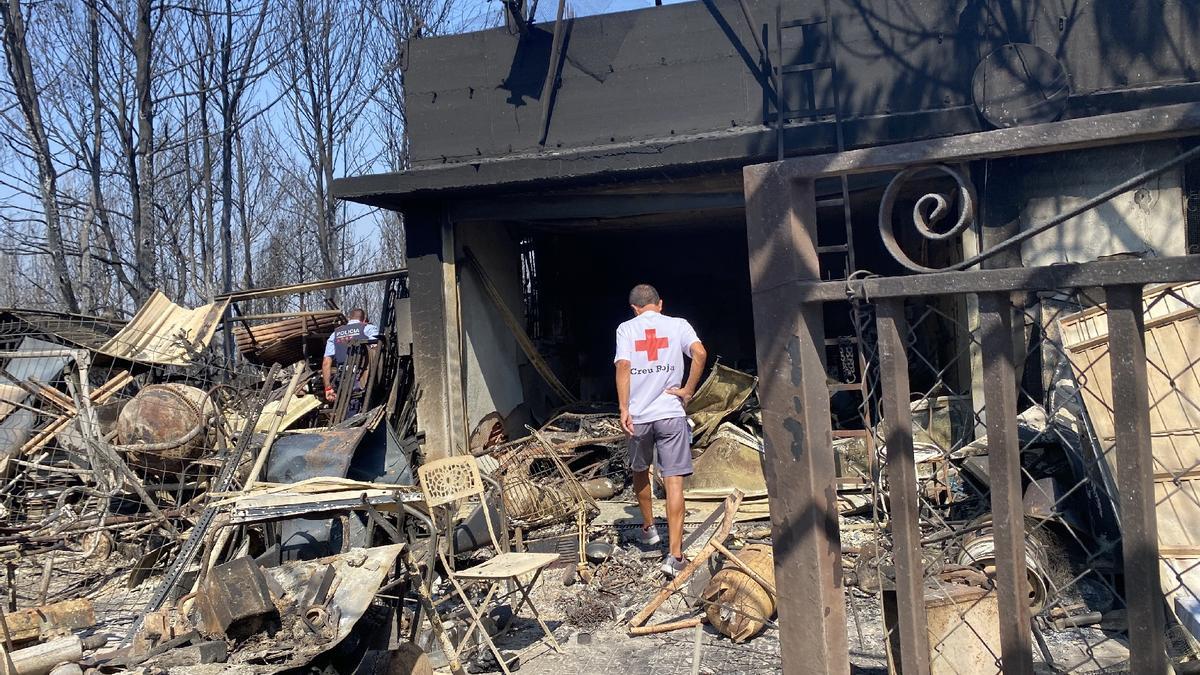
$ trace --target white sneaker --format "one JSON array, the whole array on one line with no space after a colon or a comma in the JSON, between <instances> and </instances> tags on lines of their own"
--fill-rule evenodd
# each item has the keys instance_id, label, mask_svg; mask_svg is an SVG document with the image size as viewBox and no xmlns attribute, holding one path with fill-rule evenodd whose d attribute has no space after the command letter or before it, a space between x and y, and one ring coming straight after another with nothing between
<instances>
[{"instance_id":1,"label":"white sneaker","mask_svg":"<svg viewBox=\"0 0 1200 675\"><path fill-rule=\"evenodd\" d=\"M682 558L676 558L672 555L668 554L661 565L660 570L669 578L674 578L686 567L687 563L686 559Z\"/></svg>"},{"instance_id":2,"label":"white sneaker","mask_svg":"<svg viewBox=\"0 0 1200 675\"><path fill-rule=\"evenodd\" d=\"M647 529L645 528L641 529L638 538L641 544L648 546L657 545L661 543L661 537L660 537L657 526L652 526Z\"/></svg>"}]
</instances>

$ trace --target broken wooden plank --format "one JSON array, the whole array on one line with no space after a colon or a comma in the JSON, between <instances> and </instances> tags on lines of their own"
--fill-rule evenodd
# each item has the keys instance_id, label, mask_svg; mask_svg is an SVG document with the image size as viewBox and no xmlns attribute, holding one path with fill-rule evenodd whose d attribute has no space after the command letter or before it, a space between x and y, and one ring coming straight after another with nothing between
<instances>
[{"instance_id":1,"label":"broken wooden plank","mask_svg":"<svg viewBox=\"0 0 1200 675\"><path fill-rule=\"evenodd\" d=\"M701 617L693 617L693 618L648 626L643 626L633 627L629 629L629 636L639 636L664 633L687 628L693 628L701 625L702 621Z\"/></svg>"},{"instance_id":2,"label":"broken wooden plank","mask_svg":"<svg viewBox=\"0 0 1200 675\"><path fill-rule=\"evenodd\" d=\"M50 632L61 630L73 630L91 627L97 624L92 600L85 598L79 598L26 609L4 615L10 638L13 642L22 642L46 637Z\"/></svg>"},{"instance_id":3,"label":"broken wooden plank","mask_svg":"<svg viewBox=\"0 0 1200 675\"><path fill-rule=\"evenodd\" d=\"M20 456L26 456L40 449L50 441L55 435L75 419L75 414L64 414L52 421L21 447L15 455ZM89 399L92 405L99 405L104 403L115 394L125 387L133 378L128 371L123 370L118 372L103 385L92 391Z\"/></svg>"},{"instance_id":4,"label":"broken wooden plank","mask_svg":"<svg viewBox=\"0 0 1200 675\"><path fill-rule=\"evenodd\" d=\"M232 302L236 302L289 295L298 295L306 293L312 293L333 288L384 281L394 278L407 276L408 272L407 268L397 268L395 269L324 280L306 282L282 286L243 290L220 294L214 297L219 300L225 299Z\"/></svg>"},{"instance_id":5,"label":"broken wooden plank","mask_svg":"<svg viewBox=\"0 0 1200 675\"><path fill-rule=\"evenodd\" d=\"M699 554L680 571L671 582L661 589L642 610L630 620L630 634L635 635L634 630L642 626L669 597L681 588L695 572L717 549L710 544L714 541L721 542L728 538L737 511L743 496L740 491L735 490L726 500L722 521Z\"/></svg>"},{"instance_id":6,"label":"broken wooden plank","mask_svg":"<svg viewBox=\"0 0 1200 675\"><path fill-rule=\"evenodd\" d=\"M271 449L280 430L288 409L294 398L297 389L308 370L303 364L296 367L279 403L271 416L264 442L244 483L243 493L253 487L265 465ZM233 532L232 528L223 528L216 536L215 541L209 551L209 555L193 588L194 593L199 587L202 579L207 576L207 572L216 566Z\"/></svg>"},{"instance_id":7,"label":"broken wooden plank","mask_svg":"<svg viewBox=\"0 0 1200 675\"><path fill-rule=\"evenodd\" d=\"M776 598L778 594L774 584L767 580L747 565L736 555L721 544L714 541L711 545L742 572L758 583L769 593Z\"/></svg>"},{"instance_id":8,"label":"broken wooden plank","mask_svg":"<svg viewBox=\"0 0 1200 675\"><path fill-rule=\"evenodd\" d=\"M401 554L401 560L403 567L403 571L417 592L419 609L424 612L429 623L432 632L448 661L447 667L455 675L465 675L465 670L457 657L457 653L445 631L441 618L438 614L432 600L428 586L412 556L410 549L406 545ZM414 622L420 621L419 611L414 617Z\"/></svg>"},{"instance_id":9,"label":"broken wooden plank","mask_svg":"<svg viewBox=\"0 0 1200 675\"><path fill-rule=\"evenodd\" d=\"M79 661L83 654L83 642L78 636L62 638L14 651L9 655L15 675L44 675L49 672L57 665L63 663L74 663Z\"/></svg>"}]
</instances>

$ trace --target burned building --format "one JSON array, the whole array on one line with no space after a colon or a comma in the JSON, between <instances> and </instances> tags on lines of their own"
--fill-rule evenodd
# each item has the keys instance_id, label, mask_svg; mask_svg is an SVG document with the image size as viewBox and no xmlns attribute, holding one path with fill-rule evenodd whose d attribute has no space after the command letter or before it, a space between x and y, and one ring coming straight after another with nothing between
<instances>
[{"instance_id":1,"label":"burned building","mask_svg":"<svg viewBox=\"0 0 1200 675\"><path fill-rule=\"evenodd\" d=\"M1196 138L1200 136L1200 7L1187 1L981 2L796 1L778 4L708 0L592 17L531 22L515 14L508 28L413 41L403 56L411 168L397 173L342 178L334 186L340 198L402 212L408 253L415 370L423 389L418 417L427 457L464 453L478 424L498 417L515 430L566 403L612 401L612 329L626 316L625 293L637 281L657 285L670 312L689 317L710 350L725 363L758 370L773 509L777 547L784 523L829 532L829 488L843 476L831 453L805 453L827 444L831 407L890 417L886 395L870 404L864 324L845 300L912 295L924 304L889 310L912 329L896 340L915 363L892 397L922 392L931 418L936 406L953 420L956 448L984 435L1003 418L994 399L987 416L985 372L997 342L985 337L995 292L1111 286L1115 269L1138 285L1192 279L1185 257L1200 248ZM1017 302L1028 339L1014 352L1016 405L1046 397L1067 358L1037 344L1066 312L1040 295ZM841 564L823 539L794 534L786 562L775 559L781 587L800 588L792 606L839 605ZM839 672L845 615L802 617L782 602L779 615L794 631L783 658L804 644L826 644L822 654L806 656L813 672ZM874 279L976 267L984 270L1025 268L1028 276L915 276L908 287L875 284ZM869 434L870 419L834 419L832 438ZM1072 309L1104 304L1105 292L1072 294ZM897 590L908 610L920 584Z\"/></svg>"},{"instance_id":2,"label":"burned building","mask_svg":"<svg viewBox=\"0 0 1200 675\"><path fill-rule=\"evenodd\" d=\"M524 402L540 414L562 402L541 384L479 279L466 264L468 249L556 372L581 399L612 400L610 331L626 314L622 296L639 279L657 284L674 313L693 317L699 332L725 362L753 364L754 350L741 167L771 159L863 148L1061 119L1076 119L1196 99L1200 9L1186 2L1091 2L1065 14L1052 3L922 2L900 9L890 2L831 2L783 3L700 2L531 25L525 35L502 29L413 41L404 56L412 169L397 173L344 178L335 184L339 197L404 213L412 288L417 370L427 392L421 410L431 456L463 449L468 431L491 411L507 415ZM970 173L986 206L980 238L1035 221L1103 190L1133 167L1148 166L1178 150L1178 140L1054 154L1029 161L983 161ZM1141 194L1128 195L1024 247L1023 263L1042 264L1132 251L1181 255L1200 242L1195 222L1188 228L1186 199L1198 171L1179 166ZM848 178L846 205L838 179L819 183L819 215L830 243L821 253L830 278L845 278L847 267L884 274L900 271L882 251L874 220L886 177Z\"/></svg>"}]
</instances>

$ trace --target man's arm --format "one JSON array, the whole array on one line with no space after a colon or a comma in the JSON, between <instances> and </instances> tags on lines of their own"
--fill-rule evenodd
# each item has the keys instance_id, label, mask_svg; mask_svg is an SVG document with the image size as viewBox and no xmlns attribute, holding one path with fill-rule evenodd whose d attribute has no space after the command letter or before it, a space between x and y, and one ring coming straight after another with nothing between
<instances>
[{"instance_id":1,"label":"man's arm","mask_svg":"<svg viewBox=\"0 0 1200 675\"><path fill-rule=\"evenodd\" d=\"M683 387L667 389L666 393L679 397L686 406L694 395L705 367L707 358L707 352L702 343L698 339L691 344L689 353L691 361L687 380Z\"/></svg>"},{"instance_id":2,"label":"man's arm","mask_svg":"<svg viewBox=\"0 0 1200 675\"><path fill-rule=\"evenodd\" d=\"M333 391L332 386L332 380L333 358L336 353L336 349L334 341L334 336L332 333L326 342L322 364L322 374L325 398L331 402L336 399L336 395Z\"/></svg>"},{"instance_id":3,"label":"man's arm","mask_svg":"<svg viewBox=\"0 0 1200 675\"><path fill-rule=\"evenodd\" d=\"M324 356L322 363L322 377L324 385L325 395L326 399L331 402L336 399L336 393L333 392L332 385L332 378L333 358L329 356Z\"/></svg>"},{"instance_id":4,"label":"man's arm","mask_svg":"<svg viewBox=\"0 0 1200 675\"><path fill-rule=\"evenodd\" d=\"M620 412L620 419L622 427L629 436L633 434L633 425L629 410L629 402L631 375L631 361L621 359L615 362L617 392Z\"/></svg>"},{"instance_id":5,"label":"man's arm","mask_svg":"<svg viewBox=\"0 0 1200 675\"><path fill-rule=\"evenodd\" d=\"M699 384L700 379L703 374L707 359L707 352L702 343L698 340L692 343L690 350L691 362L689 370L689 375L685 387L689 393L689 399L695 392Z\"/></svg>"}]
</instances>

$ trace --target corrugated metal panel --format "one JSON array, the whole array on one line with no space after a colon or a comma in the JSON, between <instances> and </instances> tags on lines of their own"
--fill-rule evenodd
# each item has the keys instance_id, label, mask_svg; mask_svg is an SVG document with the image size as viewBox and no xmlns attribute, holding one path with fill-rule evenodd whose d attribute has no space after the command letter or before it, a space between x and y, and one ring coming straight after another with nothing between
<instances>
[{"instance_id":1,"label":"corrugated metal panel","mask_svg":"<svg viewBox=\"0 0 1200 675\"><path fill-rule=\"evenodd\" d=\"M228 303L224 300L189 309L173 303L160 291L155 291L128 324L99 350L108 355L129 360L164 365L186 365L209 344Z\"/></svg>"},{"instance_id":2,"label":"corrugated metal panel","mask_svg":"<svg viewBox=\"0 0 1200 675\"><path fill-rule=\"evenodd\" d=\"M3 413L0 417L0 457L8 457L11 452L22 445L30 436L35 420L34 413L17 405L27 403L30 395L12 382L4 381L6 386L3 394ZM31 358L18 356L12 356L4 366L12 377L22 382L29 382L33 380L52 385L61 379L61 374L68 360L65 356ZM61 346L30 337L24 337L17 351L29 353L50 350L60 350Z\"/></svg>"},{"instance_id":3,"label":"corrugated metal panel","mask_svg":"<svg viewBox=\"0 0 1200 675\"><path fill-rule=\"evenodd\" d=\"M309 394L304 396L293 398L280 422L279 431L287 430L308 413L320 407L321 401L314 395ZM259 415L257 424L254 430L257 433L265 433L269 428L278 414L278 410L281 404L281 400L277 399L266 404ZM240 432L246 421L240 414L228 410L225 415L232 428Z\"/></svg>"},{"instance_id":4,"label":"corrugated metal panel","mask_svg":"<svg viewBox=\"0 0 1200 675\"><path fill-rule=\"evenodd\" d=\"M271 483L293 483L307 478L320 477L345 477L350 467L355 453L367 430L363 427L345 429L332 429L280 435L272 447L264 478ZM330 555L341 547L341 536L353 540L364 535L358 519L349 519L350 532L333 529L333 521L327 518L299 519L286 520L280 525L279 538L283 560Z\"/></svg>"},{"instance_id":5,"label":"corrugated metal panel","mask_svg":"<svg viewBox=\"0 0 1200 675\"><path fill-rule=\"evenodd\" d=\"M17 338L32 334L40 334L44 337L57 338L72 345L98 350L122 329L126 322L98 317L69 314L51 311L11 308L0 312L0 336Z\"/></svg>"},{"instance_id":6,"label":"corrugated metal panel","mask_svg":"<svg viewBox=\"0 0 1200 675\"><path fill-rule=\"evenodd\" d=\"M24 337L16 355L10 357L5 367L9 375L23 382L28 382L35 380L47 384L53 384L60 380L60 375L69 358L65 355L51 356L25 357L18 355L22 353L36 353L50 351L62 351L62 346L31 337Z\"/></svg>"},{"instance_id":7,"label":"corrugated metal panel","mask_svg":"<svg viewBox=\"0 0 1200 675\"><path fill-rule=\"evenodd\" d=\"M233 331L238 350L249 362L261 364L279 363L283 365L290 365L305 358L323 355L326 340L332 332L347 321L340 311L323 314L297 316L270 323L253 326L248 329L239 325Z\"/></svg>"}]
</instances>

